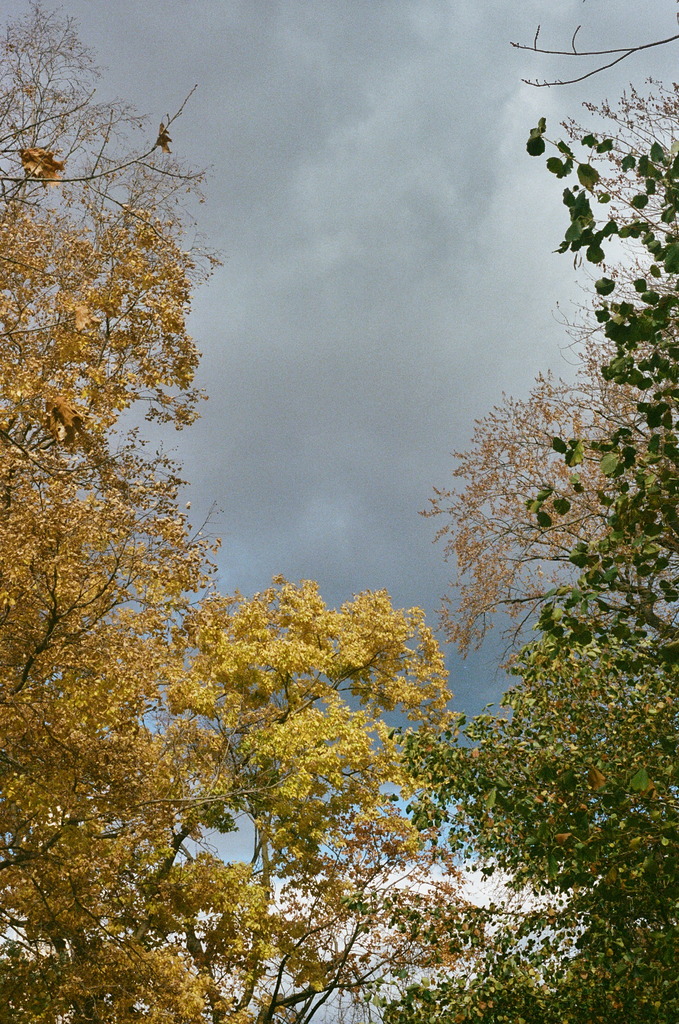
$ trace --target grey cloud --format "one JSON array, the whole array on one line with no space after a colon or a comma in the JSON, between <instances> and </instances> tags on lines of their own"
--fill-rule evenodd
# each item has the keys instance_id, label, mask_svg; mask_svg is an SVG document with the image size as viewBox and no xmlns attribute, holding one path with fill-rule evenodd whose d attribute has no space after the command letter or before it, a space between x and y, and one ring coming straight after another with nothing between
<instances>
[{"instance_id":1,"label":"grey cloud","mask_svg":"<svg viewBox=\"0 0 679 1024\"><path fill-rule=\"evenodd\" d=\"M174 150L212 166L206 206L199 209L203 234L225 254L225 265L196 297L191 327L204 356L199 378L211 396L199 423L178 440L197 520L215 503L220 509L212 528L225 538L219 562L222 586L247 592L265 587L274 573L317 579L328 602L338 603L364 587L387 587L398 605L423 605L432 619L451 570L431 544L434 525L418 516L434 486L449 483L451 449L466 445L477 417L507 392L525 392L537 370L559 365L564 336L550 311L577 294L571 264L553 255L562 222L558 188L524 152L527 130L546 112L551 126L578 110L581 98L617 95L628 77L671 73L673 55L660 53L574 90L531 91L518 80L562 67L508 47L509 38L530 40L540 20L543 41L564 44L578 21L587 21L581 36L613 42L663 32L674 18L674 3L658 3L641 15L621 0L603 4L530 0L520 5L480 0L277 0L117 0L116 4L69 0L64 9L79 18L82 35L109 67L100 86L101 96L122 95L158 119L197 82L200 88L173 130ZM462 665L451 652L452 684L462 705L472 708L497 694L504 684L494 646Z\"/></svg>"}]
</instances>

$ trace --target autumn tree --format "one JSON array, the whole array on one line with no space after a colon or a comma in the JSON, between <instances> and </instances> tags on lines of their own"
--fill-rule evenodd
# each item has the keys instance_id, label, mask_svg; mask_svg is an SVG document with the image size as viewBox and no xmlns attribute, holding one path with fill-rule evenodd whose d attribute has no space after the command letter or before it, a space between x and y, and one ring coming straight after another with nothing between
<instances>
[{"instance_id":1,"label":"autumn tree","mask_svg":"<svg viewBox=\"0 0 679 1024\"><path fill-rule=\"evenodd\" d=\"M448 823L450 844L501 886L495 900L456 921L449 942L480 949L472 974L454 971L436 987L413 986L389 1008L388 1020L405 1024L427 1013L453 1021L675 1021L679 1008L676 966L679 949L679 803L677 687L677 487L679 456L676 433L679 369L677 363L679 156L672 139L642 142L644 132L593 134L547 143L547 125L541 120L529 138L528 152L539 157L551 146L546 168L567 184L563 194L569 222L560 251L574 253L594 267L592 340L600 332L599 362L585 386L609 396L578 429L565 431L549 411L550 383L542 380L529 404L506 407L493 421L508 423L507 410L519 409L508 433L520 473L523 450L530 454L522 506L512 494L507 500L507 524L489 518L494 544L509 525L508 549L531 553L566 570L551 591L535 597L538 635L518 652L511 671L519 678L496 713L489 710L467 723L462 715L444 737L422 734L408 742L414 765L426 776L414 819L422 825ZM571 428L579 415L567 409L565 388L557 405ZM483 500L496 500L497 475ZM613 238L623 243L606 263Z\"/></svg>"},{"instance_id":2,"label":"autumn tree","mask_svg":"<svg viewBox=\"0 0 679 1024\"><path fill-rule=\"evenodd\" d=\"M430 932L457 897L457 877L448 857L409 821L400 801L415 785L383 716L396 711L418 722L443 723L447 695L440 653L419 612L398 612L384 593L360 595L335 612L325 608L314 584L277 583L251 600L218 595L205 542L178 505L178 467L144 443L142 416L182 429L196 416L196 350L185 325L193 286L209 271L210 257L192 247L179 196L201 180L173 154L176 114L147 121L124 105L93 102L94 65L70 23L37 7L7 31L0 84L0 345L0 732L0 1002L12 1023L308 1021L322 1006L358 1003L381 978L398 985L455 955L430 946L408 922L416 911ZM244 855L239 838L253 834L253 849Z\"/></svg>"},{"instance_id":3,"label":"autumn tree","mask_svg":"<svg viewBox=\"0 0 679 1024\"><path fill-rule=\"evenodd\" d=\"M549 591L577 578L577 570L569 559L574 546L584 536L592 537L605 531L606 517L595 493L607 484L595 455L582 446L573 448L570 467L553 447L554 437L602 438L612 426L628 425L639 431L644 423L637 411L632 390L615 389L603 378L599 364L601 340L590 335L579 352L580 360L574 382L546 373L538 376L527 400L504 396L502 403L477 422L470 448L453 453L455 487L437 487L425 514L442 523L436 535L455 571L443 605L443 624L447 634L463 653L480 644L498 622L509 650L525 637Z\"/></svg>"},{"instance_id":4,"label":"autumn tree","mask_svg":"<svg viewBox=\"0 0 679 1024\"><path fill-rule=\"evenodd\" d=\"M308 1020L331 998L337 1007L363 999L368 985L452 961L454 954L434 948L408 923L413 910L431 925L458 899L458 879L449 859L412 825L391 794L412 789L412 779L401 763L398 741L380 718L386 708L436 723L446 698L441 657L419 614L394 612L385 593L361 595L336 612L325 608L313 583L297 587L280 580L270 590L249 600L212 598L185 620L191 667L163 680L165 694L154 693L143 710L155 729L115 719L106 732L99 706L84 714L80 672L60 688L62 716L52 727L73 756L31 786L17 787L20 814L31 808L30 850L16 839L4 862L8 923L0 991L19 1019L56 1019L70 1011L76 1020L137 1020ZM251 857L231 855L229 836L249 821L253 836ZM82 750L74 750L68 727L78 729Z\"/></svg>"},{"instance_id":5,"label":"autumn tree","mask_svg":"<svg viewBox=\"0 0 679 1024\"><path fill-rule=\"evenodd\" d=\"M588 163L579 165L583 181L592 173L597 193L619 230L616 242L624 257L592 265L593 300L582 307L578 317L565 325L571 337L567 359L577 367L571 380L540 374L528 399L507 398L477 424L471 448L456 453L455 487L438 488L426 514L437 517L446 555L454 563L455 573L443 613L450 638L464 650L480 642L496 621L501 621L509 645L524 637L549 591L576 580L579 569L571 557L575 544L605 534L608 514L598 495L616 487L601 469L601 453L596 446L620 429L641 444L651 431L643 407L645 389L635 380L614 380L605 372L606 362L615 355L614 345L597 316L597 302L614 288L619 301L636 301L644 292L641 283L650 278L658 295L672 290L673 281L651 277L652 254L639 244L635 223L639 214L638 175L632 175L630 164L656 145L671 150L679 116L676 89L654 83L654 94L646 98L633 89L617 105L588 106L595 120L609 129L605 143L588 147ZM645 195L644 218L657 229L664 224L662 198L659 190ZM560 178L568 173L569 154L558 150L548 158L548 168ZM571 121L566 124L568 139L560 145L567 148L583 137L593 141L591 130ZM624 601L641 605L645 601L644 590L630 579ZM572 238L582 225L579 207L575 207L575 226L569 229ZM543 140L537 130L528 148ZM580 197L591 194L579 181ZM604 257L595 249L589 254Z\"/></svg>"}]
</instances>

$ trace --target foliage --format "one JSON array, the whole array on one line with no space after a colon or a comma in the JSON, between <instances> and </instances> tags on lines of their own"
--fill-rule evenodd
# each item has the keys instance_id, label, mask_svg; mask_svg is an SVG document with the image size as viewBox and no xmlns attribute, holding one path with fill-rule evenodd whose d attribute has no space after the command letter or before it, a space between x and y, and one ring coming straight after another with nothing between
<instances>
[{"instance_id":1,"label":"foliage","mask_svg":"<svg viewBox=\"0 0 679 1024\"><path fill-rule=\"evenodd\" d=\"M554 438L603 438L612 426L634 425L637 430L644 426L635 406L633 389L619 389L604 379L599 368L600 342L590 336L584 343L575 381L569 382L549 374L539 375L527 400L507 397L476 425L470 448L452 453L457 462L452 474L458 488L437 488L426 515L444 520L435 537L444 541L445 557L453 561L456 574L444 603L443 622L448 637L464 652L480 643L499 619L508 644L516 645L551 590L576 578L577 572L569 558L575 544L584 537L593 537L605 532L606 516L596 495L606 484L597 456L581 445L572 448L576 466L569 466L553 446Z\"/></svg>"},{"instance_id":2,"label":"foliage","mask_svg":"<svg viewBox=\"0 0 679 1024\"><path fill-rule=\"evenodd\" d=\"M506 515L507 549L555 563L566 571L552 591L533 596L540 610L537 638L523 647L512 667L520 682L505 696L499 713L488 710L468 724L462 716L444 736L419 734L407 744L414 768L425 775L414 818L422 825L447 823L450 847L502 885L495 901L459 919L449 941L476 943L480 951L471 973L454 972L436 987L413 986L386 1014L393 1024L441 1016L452 1021L609 1022L676 1021L679 1011L676 965L679 951L679 804L677 684L677 472L679 453L676 431L679 367L677 346L679 171L678 147L655 140L645 149L637 132L614 139L589 133L579 143L558 141L546 162L549 172L569 180L563 194L570 222L561 247L600 269L615 238L617 266L609 265L594 284L594 318L603 339L590 393L612 396L610 417L600 397L589 425L583 416L578 433L553 432L550 399L565 414L568 389L556 392L543 380L525 406L507 404L481 427L486 441L492 424L509 422L510 428L495 448L512 453L518 475L541 491L524 493L524 510L518 508L519 483L490 527L494 543L505 536L496 524ZM495 500L500 472L477 476L478 509ZM547 150L544 119L530 134L528 152L538 157ZM472 467L490 473L491 457L483 451ZM578 423L578 413L567 412L566 423Z\"/></svg>"},{"instance_id":3,"label":"foliage","mask_svg":"<svg viewBox=\"0 0 679 1024\"><path fill-rule=\"evenodd\" d=\"M590 111L614 129L610 136L598 138L572 122L568 124L569 141L555 143L546 167L559 179L577 176L577 182L563 192L571 223L560 251L573 251L597 269L592 301L577 323L568 325L576 343L570 351L580 360L573 383L541 375L527 401L508 399L477 425L473 446L458 456L454 477L466 481L463 490L438 489L429 514L442 516L447 555L455 556L459 576L446 615L449 634L464 649L481 640L499 610L515 618L511 635L538 610L551 590L576 582L586 549L610 544L613 530L611 507L627 477L617 472L613 444L625 437L626 461L633 450L660 443L655 418L666 413L659 387L669 392L669 383L643 373L619 374L621 352L616 335L618 317L639 306L642 315L667 309L667 321L656 325L657 330L671 332L675 277L656 257L663 232L667 249L672 243L672 206L665 203L665 185L646 174L650 154L670 153L677 119L677 91L655 86L655 96L647 100L632 90L615 109L608 104ZM602 574L617 571L619 593L608 610L590 603L586 614L597 616L604 631L624 608L666 639L674 628L665 606L653 598L653 613L649 611L650 589L632 567L617 570L608 562L600 567ZM544 152L546 126L543 120L531 133L527 148L537 156ZM638 359L656 361L661 357L648 351L653 339L639 337L635 343ZM670 595L672 573L655 567ZM595 210L607 212L598 230L593 227ZM612 259L602 268L607 238L612 246ZM584 138L582 159L575 159L575 144ZM672 549L671 535L663 542Z\"/></svg>"},{"instance_id":4,"label":"foliage","mask_svg":"<svg viewBox=\"0 0 679 1024\"><path fill-rule=\"evenodd\" d=\"M446 693L441 655L419 612L394 611L385 593L361 594L336 612L326 609L313 583L295 586L282 580L253 599L219 597L214 588L207 544L178 506L178 468L143 442L140 415L181 429L196 416L196 349L186 329L191 289L209 271L210 257L190 247L179 195L200 181L169 152L171 116L156 131L120 103L93 102L94 66L69 23L37 7L7 32L0 85L0 344L0 664L0 1003L12 1024L92 1022L308 1021L327 1000L357 1002L382 976L404 979L453 955L430 947L406 922L415 912L426 927L456 899L457 877L448 857L410 823L397 798L414 784L382 716L394 710L433 724L443 722Z\"/></svg>"},{"instance_id":5,"label":"foliage","mask_svg":"<svg viewBox=\"0 0 679 1024\"><path fill-rule=\"evenodd\" d=\"M676 966L679 887L679 783L675 755L679 738L675 679L661 667L651 668L642 656L636 674L630 674L628 654L611 644L567 651L550 639L527 647L515 671L523 676L519 685L503 697L504 715L484 714L465 726L464 734L475 746L460 746L452 732L430 750L415 738L411 750L418 763L422 758L429 772L425 788L437 796L428 813L436 820L452 802L452 844L466 854L471 846L488 876L500 874L506 890L499 899L476 915L486 934L486 947L471 979L453 975L436 995L437 1006L454 1020L607 1021L674 1020L679 1006ZM414 1019L422 1006L421 994L415 987L396 1019Z\"/></svg>"},{"instance_id":6,"label":"foliage","mask_svg":"<svg viewBox=\"0 0 679 1024\"><path fill-rule=\"evenodd\" d=\"M679 173L679 158L656 140L647 153L628 152L618 159L627 180L615 201L626 205L628 214L620 224L615 207L597 224L590 197L607 208L611 194L599 189L600 176L588 155L580 161L566 142L556 144L564 158L558 171L548 160L548 168L563 178L577 168L578 184L563 191L571 223L559 250L585 253L586 260L597 265L603 261L605 241L616 235L635 242L646 265L646 273L618 292L615 277L601 277L596 283L596 319L612 349L612 357L602 364L602 377L616 386L641 392L635 404L644 429L625 424L587 446L599 459L599 469L610 484L596 495L606 515L607 527L603 536L580 540L571 554L571 562L585 571L561 603L556 595L543 611L540 622L545 630L561 637L570 627L580 642L610 634L636 644L652 634L661 642L671 642L675 631L673 606L676 600L676 486L677 450L673 411L677 396L676 293L678 237L675 232L679 195L675 182ZM581 142L590 152L609 153L613 143L588 134ZM566 461L572 460L568 443L558 439L554 445L565 452ZM563 614L553 618L558 603Z\"/></svg>"}]
</instances>

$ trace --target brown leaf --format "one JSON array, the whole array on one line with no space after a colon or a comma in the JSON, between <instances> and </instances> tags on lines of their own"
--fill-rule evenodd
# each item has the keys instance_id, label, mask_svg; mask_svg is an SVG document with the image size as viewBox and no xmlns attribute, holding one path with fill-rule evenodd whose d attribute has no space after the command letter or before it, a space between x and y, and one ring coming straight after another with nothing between
<instances>
[{"instance_id":1,"label":"brown leaf","mask_svg":"<svg viewBox=\"0 0 679 1024\"><path fill-rule=\"evenodd\" d=\"M160 147L163 152L171 153L169 144L172 140L167 131L164 123L160 122L158 137L153 148Z\"/></svg>"},{"instance_id":2,"label":"brown leaf","mask_svg":"<svg viewBox=\"0 0 679 1024\"><path fill-rule=\"evenodd\" d=\"M559 846L564 846L567 842L573 833L568 832L563 833L555 834L555 841Z\"/></svg>"},{"instance_id":3,"label":"brown leaf","mask_svg":"<svg viewBox=\"0 0 679 1024\"><path fill-rule=\"evenodd\" d=\"M61 396L57 396L53 399L46 400L46 427L58 442L70 445L75 442L76 433L84 433L82 416L74 406Z\"/></svg>"},{"instance_id":4,"label":"brown leaf","mask_svg":"<svg viewBox=\"0 0 679 1024\"><path fill-rule=\"evenodd\" d=\"M44 180L42 184L57 184L61 177L60 173L64 170L65 162L56 159L54 152L37 147L23 149L20 154L23 168L26 176Z\"/></svg>"},{"instance_id":5,"label":"brown leaf","mask_svg":"<svg viewBox=\"0 0 679 1024\"><path fill-rule=\"evenodd\" d=\"M92 326L97 326L100 322L99 318L92 314L88 306L83 303L80 303L74 306L75 324L76 331L83 331Z\"/></svg>"},{"instance_id":6,"label":"brown leaf","mask_svg":"<svg viewBox=\"0 0 679 1024\"><path fill-rule=\"evenodd\" d=\"M587 776L590 787L595 790L602 788L605 784L606 778L600 770L595 767L591 767L588 772L588 776Z\"/></svg>"}]
</instances>

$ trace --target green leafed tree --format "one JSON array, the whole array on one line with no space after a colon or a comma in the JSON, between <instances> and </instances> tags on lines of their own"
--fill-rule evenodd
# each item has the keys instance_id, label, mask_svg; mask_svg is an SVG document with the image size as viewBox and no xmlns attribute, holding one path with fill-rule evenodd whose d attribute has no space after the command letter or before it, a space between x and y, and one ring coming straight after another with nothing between
<instances>
[{"instance_id":1,"label":"green leafed tree","mask_svg":"<svg viewBox=\"0 0 679 1024\"><path fill-rule=\"evenodd\" d=\"M678 122L676 100L666 93L647 103L649 118L638 128L636 98L625 101L608 134L571 131L569 139L549 142L544 120L531 133L527 151L536 157L547 153L547 169L563 181L568 224L561 248L591 269L593 282L588 356L600 337L594 389L611 397L610 416L600 402L594 420L560 409L578 432L543 431L537 443L523 427L554 422L538 404L511 423L515 472L531 483L515 506L518 521L488 517L486 529L514 552L536 551L562 574L551 588L532 595L538 634L516 654L512 670L517 679L496 713L489 709L469 723L462 717L444 736L414 737L409 746L414 765L428 777L417 805L417 821L447 823L450 846L487 880L486 904L456 920L447 935L461 949L481 949L472 973L453 972L437 986L414 986L389 1008L388 1020L400 1024L433 1016L449 1021L520 1022L671 1022L679 1018L679 683L678 679L679 523L676 510L679 491L679 153L672 136ZM522 463L522 451L530 453L532 465Z\"/></svg>"}]
</instances>

